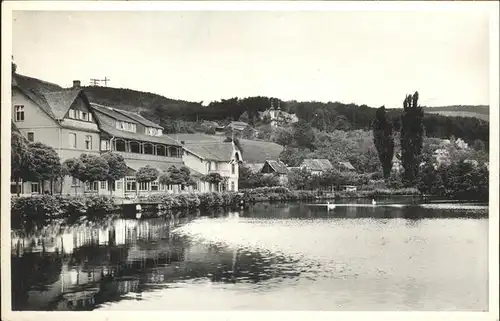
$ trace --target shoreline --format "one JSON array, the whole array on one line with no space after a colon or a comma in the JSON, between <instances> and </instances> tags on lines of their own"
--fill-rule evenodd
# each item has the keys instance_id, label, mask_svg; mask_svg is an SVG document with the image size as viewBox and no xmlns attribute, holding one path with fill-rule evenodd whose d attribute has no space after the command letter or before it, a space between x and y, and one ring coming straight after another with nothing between
<instances>
[{"instance_id":1,"label":"shoreline","mask_svg":"<svg viewBox=\"0 0 500 321\"><path fill-rule=\"evenodd\" d=\"M47 222L56 219L64 219L77 220L85 217L89 219L103 217L120 212L128 216L131 215L135 217L137 204L144 204L144 210L139 211L143 213L154 211L156 216L163 215L175 210L199 210L219 208L236 208L261 203L280 203L302 201L365 199L406 198L430 201L438 201L442 203L463 202L488 202L488 200L474 199L448 199L438 196L422 195L415 189L382 189L329 193L320 194L316 191L291 190L284 187L263 187L254 189L235 192L221 192L170 194L158 194L141 197L126 204L117 202L116 198L105 196L77 196L43 195L32 197L11 197L11 226L20 226Z\"/></svg>"}]
</instances>

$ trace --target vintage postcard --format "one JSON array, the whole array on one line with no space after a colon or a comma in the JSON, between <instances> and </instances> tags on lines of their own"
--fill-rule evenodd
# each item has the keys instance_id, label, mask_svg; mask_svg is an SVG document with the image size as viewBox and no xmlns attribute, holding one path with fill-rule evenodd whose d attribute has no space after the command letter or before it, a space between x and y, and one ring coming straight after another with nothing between
<instances>
[{"instance_id":1,"label":"vintage postcard","mask_svg":"<svg viewBox=\"0 0 500 321\"><path fill-rule=\"evenodd\" d=\"M231 320L255 318L332 320L369 319L498 320L498 3L494 2L177 2L6 2L2 5L2 320L132 319L150 318Z\"/></svg>"}]
</instances>

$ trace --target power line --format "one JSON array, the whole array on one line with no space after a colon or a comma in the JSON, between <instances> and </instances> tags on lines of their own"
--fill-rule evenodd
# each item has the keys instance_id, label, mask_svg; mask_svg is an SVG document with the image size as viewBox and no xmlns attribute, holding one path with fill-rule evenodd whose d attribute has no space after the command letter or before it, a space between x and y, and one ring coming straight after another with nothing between
<instances>
[{"instance_id":1,"label":"power line","mask_svg":"<svg viewBox=\"0 0 500 321\"><path fill-rule=\"evenodd\" d=\"M104 86L108 87L107 86L108 82L110 82L110 79L106 77L103 79L91 78L90 80L90 84L93 86L100 86L102 81L103 83L104 81Z\"/></svg>"}]
</instances>

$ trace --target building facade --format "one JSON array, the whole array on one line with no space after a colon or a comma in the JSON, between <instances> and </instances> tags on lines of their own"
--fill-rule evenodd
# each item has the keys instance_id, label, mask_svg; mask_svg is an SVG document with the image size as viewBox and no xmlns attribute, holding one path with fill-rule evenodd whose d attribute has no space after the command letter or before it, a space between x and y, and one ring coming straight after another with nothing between
<instances>
[{"instance_id":1,"label":"building facade","mask_svg":"<svg viewBox=\"0 0 500 321\"><path fill-rule=\"evenodd\" d=\"M20 182L20 194L33 195L51 192L64 195L89 194L110 195L121 198L132 198L153 193L163 193L219 191L223 190L238 191L238 167L241 160L241 151L231 142L216 141L207 144L196 141L184 145L178 140L163 134L163 128L136 113L89 102L78 81L74 81L71 88L63 88L57 85L34 78L13 73L12 90L12 126L23 135L28 142L39 142L54 148L60 158L61 163L70 158L77 158L84 153L91 154L96 156L112 152L123 156L128 169L126 177L109 185L106 181L84 183L67 175L61 181L52 183L46 182L43 187L39 182ZM136 174L139 169L146 166L156 168L161 175L173 166L179 168L185 166L189 168L197 186L161 185L158 179L149 183L137 182ZM211 173L219 173L224 181L216 186L206 182L201 178ZM11 193L16 194L17 184L11 182Z\"/></svg>"},{"instance_id":2,"label":"building facade","mask_svg":"<svg viewBox=\"0 0 500 321\"><path fill-rule=\"evenodd\" d=\"M82 90L78 81L74 81L72 88L65 89L57 85L22 75L12 74L12 121L22 135L30 142L40 142L55 149L62 162L69 158L77 157L83 153L99 155L99 142L100 132L98 122L87 98ZM74 180L70 177L65 177L62 182L54 182L52 186L48 181L42 187L40 182L24 182L20 184L20 194L40 194L51 190L55 193L67 194L75 191L83 193L83 186L76 186Z\"/></svg>"},{"instance_id":3,"label":"building facade","mask_svg":"<svg viewBox=\"0 0 500 321\"><path fill-rule=\"evenodd\" d=\"M179 186L165 186L159 183L158 179L150 183L136 182L136 173L141 167L149 166L157 169L160 175L172 166L180 167L184 165L182 159L183 149L180 143L163 134L163 128L138 114L96 104L90 104L100 123L101 134L100 139L100 153L112 152L123 156L128 168L127 176L115 182L113 186L107 186L108 182L100 182L98 187L95 183L87 184L86 191L107 195L111 194L117 197L132 198L138 195L146 195L151 193L170 192L175 192L179 191Z\"/></svg>"},{"instance_id":4,"label":"building facade","mask_svg":"<svg viewBox=\"0 0 500 321\"><path fill-rule=\"evenodd\" d=\"M214 173L218 173L223 178L223 182L219 184L211 184L202 180L198 180L198 190L202 192L215 191L238 191L239 166L242 161L241 151L236 146L233 142L229 142L195 143L184 142L184 148L183 161L186 166L193 171L200 174L201 177Z\"/></svg>"}]
</instances>

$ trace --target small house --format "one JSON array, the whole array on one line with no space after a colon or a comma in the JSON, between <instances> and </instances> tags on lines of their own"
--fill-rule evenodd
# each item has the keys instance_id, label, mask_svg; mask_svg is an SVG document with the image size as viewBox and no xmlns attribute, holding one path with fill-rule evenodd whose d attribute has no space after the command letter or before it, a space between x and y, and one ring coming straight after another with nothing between
<instances>
[{"instance_id":1,"label":"small house","mask_svg":"<svg viewBox=\"0 0 500 321\"><path fill-rule=\"evenodd\" d=\"M319 175L333 168L333 166L329 160L327 159L304 159L300 165L299 167L306 170L310 171L312 175Z\"/></svg>"},{"instance_id":2,"label":"small house","mask_svg":"<svg viewBox=\"0 0 500 321\"><path fill-rule=\"evenodd\" d=\"M269 160L267 160L264 164L260 172L263 174L273 174L277 175L279 180L281 184L286 184L288 181L288 169L285 164L281 161Z\"/></svg>"}]
</instances>

